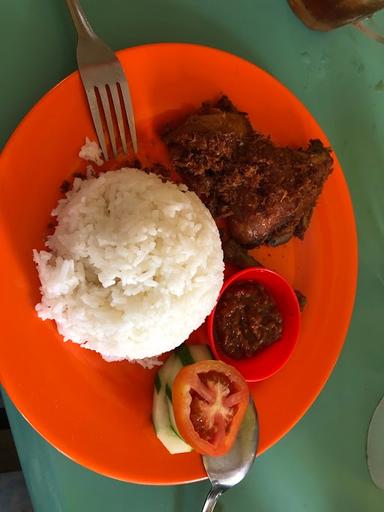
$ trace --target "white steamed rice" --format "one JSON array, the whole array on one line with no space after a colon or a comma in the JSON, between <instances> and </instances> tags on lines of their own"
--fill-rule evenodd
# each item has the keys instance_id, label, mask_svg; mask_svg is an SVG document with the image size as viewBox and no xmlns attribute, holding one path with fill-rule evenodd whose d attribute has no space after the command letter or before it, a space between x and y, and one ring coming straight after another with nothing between
<instances>
[{"instance_id":1,"label":"white steamed rice","mask_svg":"<svg viewBox=\"0 0 384 512\"><path fill-rule=\"evenodd\" d=\"M102 158L102 151L96 142L91 140L87 136L85 139L85 144L81 148L79 153L79 157L87 161L94 162L99 166L103 164L104 162Z\"/></svg>"},{"instance_id":2,"label":"white steamed rice","mask_svg":"<svg viewBox=\"0 0 384 512\"><path fill-rule=\"evenodd\" d=\"M210 213L194 193L172 183L163 183L159 177L134 169L123 168L83 180L75 178L73 186L51 214L57 217L57 227L45 244L50 251L33 251L41 283L41 302L35 308L42 319L53 319L65 340L71 340L99 353L109 360L124 359L134 360L153 357L174 348L187 339L191 332L201 325L214 306L223 281L223 256L218 230Z\"/></svg>"}]
</instances>

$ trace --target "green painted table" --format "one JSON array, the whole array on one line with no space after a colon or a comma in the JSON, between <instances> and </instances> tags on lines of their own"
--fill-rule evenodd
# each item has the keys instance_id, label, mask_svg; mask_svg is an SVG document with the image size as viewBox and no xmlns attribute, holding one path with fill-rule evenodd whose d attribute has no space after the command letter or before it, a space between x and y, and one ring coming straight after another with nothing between
<instances>
[{"instance_id":1,"label":"green painted table","mask_svg":"<svg viewBox=\"0 0 384 512\"><path fill-rule=\"evenodd\" d=\"M384 283L384 148L381 137L384 132L384 48L350 27L326 34L310 32L295 19L284 0L141 0L136 2L124 0L83 0L83 5L98 33L115 49L155 41L179 41L194 42L222 48L253 61L270 72L289 87L308 107L327 133L339 157L351 189L358 225L360 252L360 269L358 293L352 322L345 348L334 372L322 394L304 418L280 443L258 459L247 480L222 498L221 511L296 512L379 512L384 510L384 494L371 484L366 465L365 444L368 422L376 404L384 391L384 326L383 321ZM186 486L157 488L132 485L105 478L78 466L46 443L23 419L4 393L6 406L19 454L36 512L119 511L198 511L208 487L206 482ZM4 143L21 118L48 89L75 69L75 35L63 0L2 0L0 10L1 72L0 76L1 106L0 145Z\"/></svg>"}]
</instances>

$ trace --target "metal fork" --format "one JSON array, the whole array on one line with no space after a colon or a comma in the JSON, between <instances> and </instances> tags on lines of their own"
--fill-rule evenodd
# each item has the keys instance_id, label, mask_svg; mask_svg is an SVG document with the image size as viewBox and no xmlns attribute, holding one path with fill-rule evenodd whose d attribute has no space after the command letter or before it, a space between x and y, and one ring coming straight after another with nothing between
<instances>
[{"instance_id":1,"label":"metal fork","mask_svg":"<svg viewBox=\"0 0 384 512\"><path fill-rule=\"evenodd\" d=\"M127 153L127 142L124 124L123 111L126 115L133 149L137 153L137 141L134 118L130 94L126 77L119 61L112 50L95 34L86 17L78 0L66 0L71 15L78 34L77 57L78 67L87 97L95 129L105 160L108 160L107 145L103 129L102 115L104 115L114 156L117 157L116 137L110 103L112 102L116 118L121 141L124 153Z\"/></svg>"}]
</instances>

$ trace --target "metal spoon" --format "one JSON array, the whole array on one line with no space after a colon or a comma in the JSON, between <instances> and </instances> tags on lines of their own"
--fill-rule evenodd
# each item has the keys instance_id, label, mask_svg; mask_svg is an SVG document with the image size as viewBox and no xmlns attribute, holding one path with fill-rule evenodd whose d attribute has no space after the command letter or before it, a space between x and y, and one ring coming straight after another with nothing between
<instances>
[{"instance_id":1,"label":"metal spoon","mask_svg":"<svg viewBox=\"0 0 384 512\"><path fill-rule=\"evenodd\" d=\"M243 480L251 468L255 458L258 441L258 426L256 409L251 398L246 414L235 442L230 452L223 456L216 457L210 456L202 456L204 466L212 486L207 496L203 507L202 512L212 512L220 496L226 491Z\"/></svg>"}]
</instances>

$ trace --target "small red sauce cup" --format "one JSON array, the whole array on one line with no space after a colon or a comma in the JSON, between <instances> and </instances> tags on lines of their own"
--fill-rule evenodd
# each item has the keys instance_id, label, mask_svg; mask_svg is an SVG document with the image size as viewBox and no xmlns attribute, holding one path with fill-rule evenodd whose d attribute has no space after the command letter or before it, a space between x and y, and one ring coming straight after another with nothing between
<instances>
[{"instance_id":1,"label":"small red sauce cup","mask_svg":"<svg viewBox=\"0 0 384 512\"><path fill-rule=\"evenodd\" d=\"M300 309L296 295L290 284L281 276L275 272L262 268L248 268L233 275L225 282L220 292L218 301L229 287L235 283L243 281L253 281L262 285L275 300L283 321L283 330L281 338L273 344L263 349L252 357L239 360L223 355L215 338L214 325L216 306L212 311L208 319L208 334L210 347L215 357L237 368L248 382L255 382L263 380L272 376L286 364L296 345L300 327Z\"/></svg>"}]
</instances>

